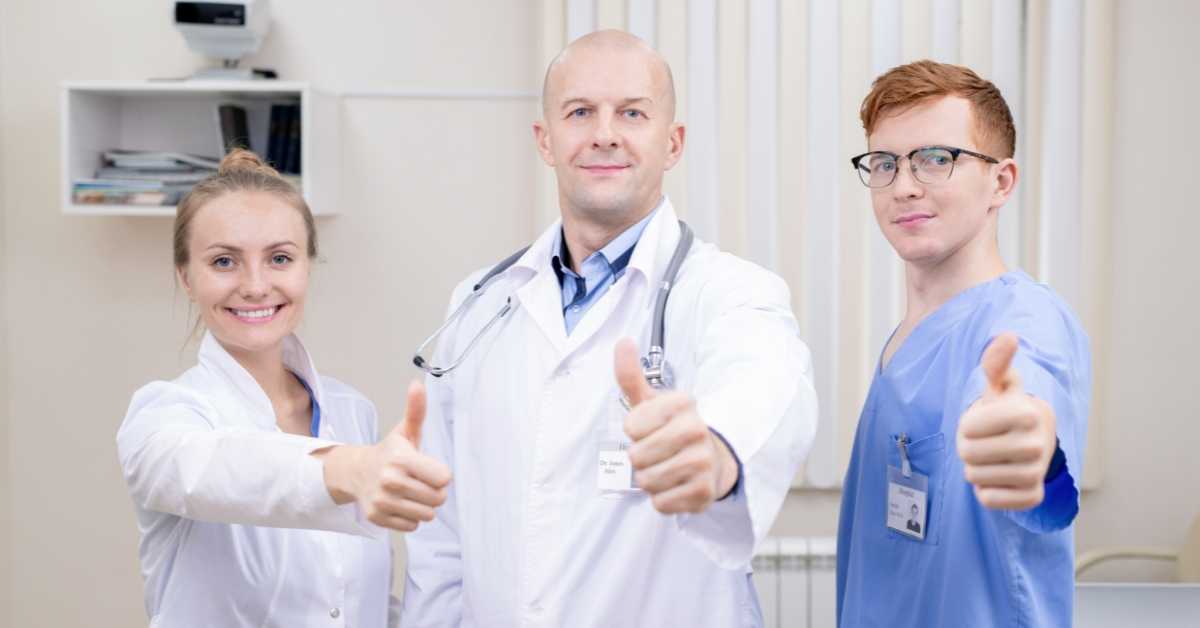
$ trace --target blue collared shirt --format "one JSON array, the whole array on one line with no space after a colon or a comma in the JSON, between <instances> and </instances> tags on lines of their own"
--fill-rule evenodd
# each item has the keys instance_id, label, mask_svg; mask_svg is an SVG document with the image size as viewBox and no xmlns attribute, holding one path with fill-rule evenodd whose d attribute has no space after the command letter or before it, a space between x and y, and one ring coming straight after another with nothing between
<instances>
[{"instance_id":1,"label":"blue collared shirt","mask_svg":"<svg viewBox=\"0 0 1200 628\"><path fill-rule=\"evenodd\" d=\"M1024 272L1016 271L960 292L920 322L886 365L876 371L860 420L844 485L838 539L837 602L840 628L950 626L981 628L1020 626L1070 627L1072 620L1073 580L1073 521L1079 509L1079 486L1090 395L1090 355L1085 334L1067 305L1047 287L1036 283ZM1049 403L1054 408L1059 449L1054 470L1046 478L1044 502L1024 511L989 510L980 504L967 480L955 445L959 418L981 395L987 381L978 362L991 340L1002 332L1015 332L1020 344L1011 366L1018 371L1025 391ZM902 465L896 439L903 433L909 440L906 451L912 469L928 477L926 536L918 541L887 527L888 468Z\"/></svg>"},{"instance_id":2,"label":"blue collared shirt","mask_svg":"<svg viewBox=\"0 0 1200 628\"><path fill-rule=\"evenodd\" d=\"M566 330L569 335L588 310L605 294L615 281L624 274L635 247L647 225L657 211L657 207L644 218L627 229L599 250L587 257L580 265L579 274L572 270L570 255L561 227L551 250L556 252L550 262L558 278L562 292L563 313Z\"/></svg>"}]
</instances>

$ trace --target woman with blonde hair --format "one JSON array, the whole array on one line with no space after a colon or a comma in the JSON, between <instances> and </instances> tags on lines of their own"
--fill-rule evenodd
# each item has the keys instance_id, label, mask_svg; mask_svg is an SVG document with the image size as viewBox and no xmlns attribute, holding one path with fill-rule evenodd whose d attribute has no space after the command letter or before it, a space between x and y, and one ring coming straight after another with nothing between
<instances>
[{"instance_id":1,"label":"woman with blonde hair","mask_svg":"<svg viewBox=\"0 0 1200 628\"><path fill-rule=\"evenodd\" d=\"M224 158L217 173L196 185L177 207L174 235L174 263L179 281L196 307L204 330L196 365L172 381L154 381L136 392L117 435L119 457L138 518L146 610L153 626L335 626L382 627L397 622L397 610L391 597L391 553L386 528L412 531L444 501L450 473L445 465L419 452L419 431L424 412L424 392L419 383L410 387L406 419L382 440L378 440L375 406L356 390L318 372L295 332L303 317L311 265L318 252L313 216L302 196L274 170L249 151L235 150Z\"/></svg>"}]
</instances>

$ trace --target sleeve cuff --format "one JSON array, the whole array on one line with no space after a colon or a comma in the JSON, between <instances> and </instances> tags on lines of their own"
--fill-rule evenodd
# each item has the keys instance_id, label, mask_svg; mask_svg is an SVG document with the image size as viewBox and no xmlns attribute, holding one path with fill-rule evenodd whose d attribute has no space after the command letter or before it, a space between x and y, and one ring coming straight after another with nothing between
<instances>
[{"instance_id":1,"label":"sleeve cuff","mask_svg":"<svg viewBox=\"0 0 1200 628\"><path fill-rule=\"evenodd\" d=\"M724 436L719 432L711 427L709 429L724 445L729 450L737 465L737 476L735 482L726 494L717 499L717 501L724 501L734 495L738 494L743 482L744 473L742 461L732 446Z\"/></svg>"}]
</instances>

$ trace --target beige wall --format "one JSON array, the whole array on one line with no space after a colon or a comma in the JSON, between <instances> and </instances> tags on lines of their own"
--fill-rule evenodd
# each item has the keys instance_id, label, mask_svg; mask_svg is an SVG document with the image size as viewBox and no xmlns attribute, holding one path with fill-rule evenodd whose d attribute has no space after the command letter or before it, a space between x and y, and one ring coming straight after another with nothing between
<instances>
[{"instance_id":1,"label":"beige wall","mask_svg":"<svg viewBox=\"0 0 1200 628\"><path fill-rule=\"evenodd\" d=\"M8 249L5 244L6 190L4 173L6 169L4 160L6 155L3 122L7 118L5 110L4 68L3 59L9 54L4 45L7 40L0 31L0 609L10 608L12 562L9 542L11 525L10 486L9 478L14 476L10 470L9 437L10 409L8 388L9 376L9 356L7 342L9 331L7 323ZM0 24L5 23L7 9L0 3Z\"/></svg>"},{"instance_id":2,"label":"beige wall","mask_svg":"<svg viewBox=\"0 0 1200 628\"><path fill-rule=\"evenodd\" d=\"M1111 305L1108 328L1092 331L1093 343L1107 343L1109 358L1104 378L1109 385L1095 393L1107 409L1105 431L1101 434L1105 471L1102 487L1086 497L1078 526L1078 546L1083 549L1121 545L1179 546L1193 518L1200 515L1200 454L1200 408L1197 404L1197 357L1200 353L1200 330L1196 322L1200 303L1196 240L1200 233L1200 213L1190 173L1200 135L1194 122L1200 90L1195 69L1186 60L1200 58L1200 45L1192 26L1200 22L1200 4L1186 0L1143 2L1126 0L1118 2L1112 170L1114 181L1110 258L1093 262L1110 274ZM1125 562L1096 570L1095 577L1169 578L1173 565Z\"/></svg>"},{"instance_id":3,"label":"beige wall","mask_svg":"<svg viewBox=\"0 0 1200 628\"><path fill-rule=\"evenodd\" d=\"M180 352L188 309L176 299L170 264L170 219L66 217L58 209L58 84L64 79L134 79L188 74L200 62L170 25L166 0L82 3L65 0L5 0L0 27L0 82L3 148L3 258L11 271L0 293L16 304L6 324L12 369L2 381L11 395L11 462L0 520L13 522L3 537L4 565L17 565L9 603L0 604L0 626L145 626L134 517L116 461L114 435L134 389L152 379L172 377L192 362L192 351ZM344 215L319 220L324 262L315 271L305 334L321 369L360 388L378 404L387 429L401 411L404 384L414 373L407 356L440 317L453 282L470 270L514 251L531 237L535 157L528 131L535 109L532 101L440 100L354 97L341 103ZM470 1L335 3L333 11L299 0L278 0L270 4L275 20L269 43L251 65L277 68L285 79L309 80L322 89L534 90L540 81L535 71L535 5Z\"/></svg>"}]
</instances>

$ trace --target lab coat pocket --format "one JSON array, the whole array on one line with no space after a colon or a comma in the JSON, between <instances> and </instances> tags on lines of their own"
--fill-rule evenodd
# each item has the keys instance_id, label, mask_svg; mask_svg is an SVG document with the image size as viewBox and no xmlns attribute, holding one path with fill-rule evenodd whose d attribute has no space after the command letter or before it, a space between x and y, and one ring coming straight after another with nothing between
<instances>
[{"instance_id":1,"label":"lab coat pocket","mask_svg":"<svg viewBox=\"0 0 1200 628\"><path fill-rule=\"evenodd\" d=\"M946 450L944 433L939 432L911 441L907 446L907 455L913 471L924 475L928 478L927 513L925 524L925 536L923 540L910 537L881 524L885 534L894 540L912 543L922 543L935 546L939 544L941 534L946 468ZM887 466L898 468L902 466L900 449L897 445L900 434L889 435L890 442ZM880 473L886 473L886 468Z\"/></svg>"}]
</instances>

